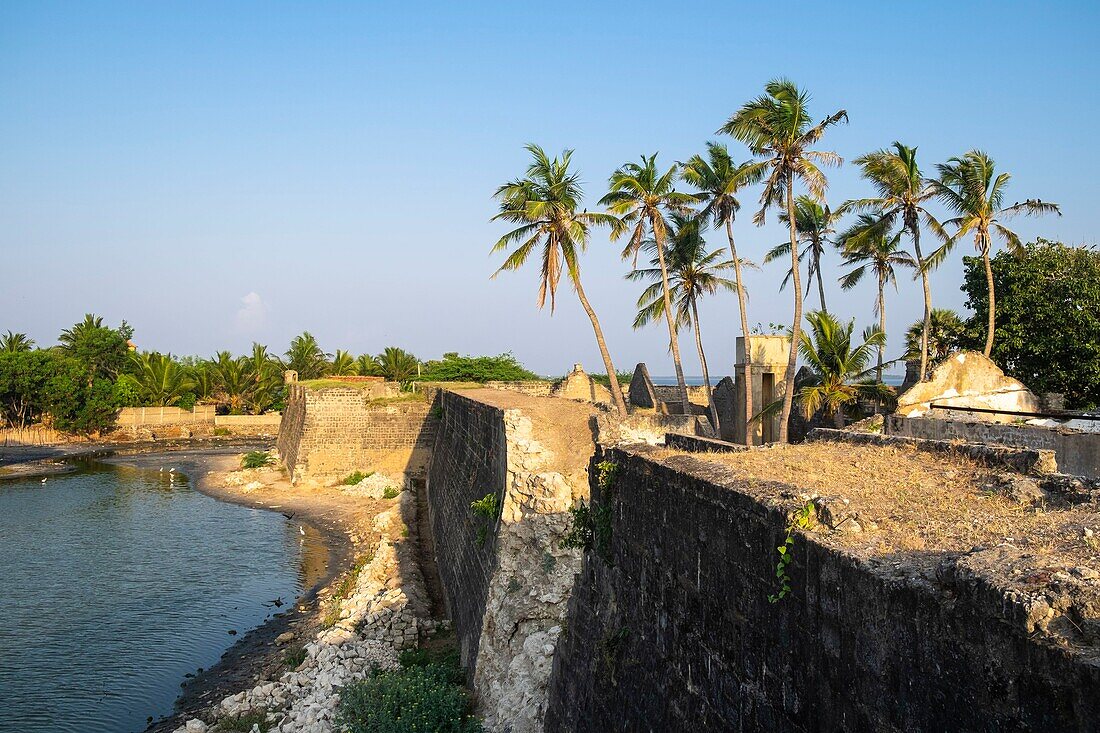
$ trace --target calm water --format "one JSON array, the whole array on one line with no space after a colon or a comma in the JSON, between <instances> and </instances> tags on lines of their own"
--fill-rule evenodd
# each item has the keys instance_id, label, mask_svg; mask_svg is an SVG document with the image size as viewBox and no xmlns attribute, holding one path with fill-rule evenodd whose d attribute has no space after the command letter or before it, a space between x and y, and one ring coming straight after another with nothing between
<instances>
[{"instance_id":1,"label":"calm water","mask_svg":"<svg viewBox=\"0 0 1100 733\"><path fill-rule=\"evenodd\" d=\"M212 666L235 640L278 610L262 605L280 597L289 604L302 591L301 562L304 542L298 527L279 514L222 503L194 491L185 477L152 470L96 463L74 474L0 483L0 733L125 733L144 729L147 717L169 714L186 673Z\"/></svg>"}]
</instances>

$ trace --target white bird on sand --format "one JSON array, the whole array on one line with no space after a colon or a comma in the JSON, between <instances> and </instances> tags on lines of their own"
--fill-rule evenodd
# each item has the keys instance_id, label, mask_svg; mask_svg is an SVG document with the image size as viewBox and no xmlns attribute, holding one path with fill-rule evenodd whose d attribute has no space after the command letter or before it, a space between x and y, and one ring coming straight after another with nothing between
<instances>
[{"instance_id":1,"label":"white bird on sand","mask_svg":"<svg viewBox=\"0 0 1100 733\"><path fill-rule=\"evenodd\" d=\"M305 534L304 529L300 524L299 528L300 534L304 536L306 533Z\"/></svg>"}]
</instances>

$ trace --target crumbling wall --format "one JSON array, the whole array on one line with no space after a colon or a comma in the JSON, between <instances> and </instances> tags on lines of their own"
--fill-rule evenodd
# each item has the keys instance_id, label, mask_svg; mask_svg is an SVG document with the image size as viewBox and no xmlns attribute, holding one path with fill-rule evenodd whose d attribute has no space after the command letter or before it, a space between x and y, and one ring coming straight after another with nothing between
<instances>
[{"instance_id":1,"label":"crumbling wall","mask_svg":"<svg viewBox=\"0 0 1100 733\"><path fill-rule=\"evenodd\" d=\"M918 417L928 413L933 403L938 405L1003 410L1007 413L1036 411L1040 409L1040 401L1023 383L1005 375L999 367L982 354L975 352L960 352L948 358L935 368L927 382L919 382L899 396L896 414L908 417ZM1006 421L1014 418L1011 414L1001 415L975 413L973 418L988 421Z\"/></svg>"},{"instance_id":2,"label":"crumbling wall","mask_svg":"<svg viewBox=\"0 0 1100 733\"><path fill-rule=\"evenodd\" d=\"M571 372L551 389L551 396L594 403L610 404L612 402L610 390L597 382L585 372L580 364L575 364Z\"/></svg>"},{"instance_id":3,"label":"crumbling wall","mask_svg":"<svg viewBox=\"0 0 1100 733\"><path fill-rule=\"evenodd\" d=\"M592 481L593 504L609 513L610 544L606 554L588 551L569 604L568 624L557 645L546 725L548 731L648 730L653 731L939 731L980 730L1088 731L1100 720L1100 665L1087 655L1032 637L1033 621L1047 607L1042 599L1004 595L978 568L999 561L996 548L924 559L917 553L868 561L803 535L796 536L789 573L794 592L777 604L767 599L775 590L776 547L782 545L789 520L782 508L754 498L749 483L688 456L660 460L654 449L613 449L595 460L611 460L618 468L606 488Z\"/></svg>"}]
</instances>

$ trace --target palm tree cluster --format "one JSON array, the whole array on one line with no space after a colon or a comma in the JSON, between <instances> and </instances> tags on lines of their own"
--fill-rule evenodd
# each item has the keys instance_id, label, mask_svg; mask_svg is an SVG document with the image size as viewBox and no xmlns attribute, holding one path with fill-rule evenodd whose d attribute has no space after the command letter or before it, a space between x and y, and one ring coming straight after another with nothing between
<instances>
[{"instance_id":1,"label":"palm tree cluster","mask_svg":"<svg viewBox=\"0 0 1100 733\"><path fill-rule=\"evenodd\" d=\"M962 237L971 234L986 266L990 303L985 352L988 357L994 338L993 282L989 259L995 235L1015 250L1021 241L1004 223L1013 216L1060 212L1056 204L1031 199L1005 206L1004 196L1009 174L996 172L992 158L977 149L936 166L937 177L926 177L917 163L917 149L900 143L859 156L854 161L875 195L828 205L826 168L842 165L841 156L818 147L828 129L849 119L844 109L817 119L809 113L810 95L787 79L769 81L762 95L745 103L717 130L747 146L748 159L739 163L722 142L707 142L705 152L668 166L658 165L656 153L622 165L611 174L598 211L587 210L578 172L571 169L572 149L554 158L534 143L525 146L532 159L525 175L497 188L498 220L515 225L491 249L509 252L498 272L518 269L537 252L541 270L537 306L542 308L549 294L552 311L563 271L589 317L611 385L616 409L627 410L602 327L582 286L579 255L586 249L594 227L607 226L612 240L625 239L621 255L634 265L627 278L648 283L639 299L635 329L662 320L667 328L680 398L686 413L690 409L678 339L681 327L694 328L697 349L709 395L710 378L699 330L698 299L722 291L735 292L746 354L752 354L743 269L753 264L739 255L732 228L746 188L762 185L753 222L762 226L772 211L788 231L788 240L767 250L762 261L788 260L789 268L778 286L793 285L793 315L789 328L791 342L779 426L779 441L785 441L794 399L840 414L839 398L852 402L862 395L880 397L884 362L887 286L897 287L898 270L908 269L921 281L925 311L916 355L921 381L928 377L934 311L929 277ZM870 273L878 287L873 309L879 320L857 348L851 345L852 322L846 325L827 312L823 261L834 248L847 268L838 280L842 289L851 289ZM819 378L818 393L795 389L796 364L799 353ZM814 338L802 336L803 303L816 282L819 310L808 315ZM708 249L703 236L707 228L724 229L730 252ZM875 387L854 386L864 381L864 361L875 350ZM750 364L745 364L745 413L753 416ZM850 351L844 359L808 352L831 345ZM952 217L942 222L928 209L934 201L946 206ZM932 234L938 245L930 252L921 245L922 231ZM651 266L638 269L638 256L644 252ZM856 218L844 228L839 223L849 214ZM806 289L803 293L803 263L806 267ZM712 422L719 422L711 404Z\"/></svg>"}]
</instances>

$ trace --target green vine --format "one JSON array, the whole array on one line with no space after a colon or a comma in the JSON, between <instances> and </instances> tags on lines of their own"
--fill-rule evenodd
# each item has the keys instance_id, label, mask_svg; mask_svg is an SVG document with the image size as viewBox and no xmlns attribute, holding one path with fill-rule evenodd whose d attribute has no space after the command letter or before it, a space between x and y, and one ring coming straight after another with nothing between
<instances>
[{"instance_id":1,"label":"green vine","mask_svg":"<svg viewBox=\"0 0 1100 733\"><path fill-rule=\"evenodd\" d=\"M597 473L597 483L601 490L601 506L592 506L581 500L570 511L572 518L572 526L559 543L562 548L578 548L586 550L593 550L610 565L611 555L613 482L619 468L618 464L610 461L602 461L596 465Z\"/></svg>"},{"instance_id":2,"label":"green vine","mask_svg":"<svg viewBox=\"0 0 1100 733\"><path fill-rule=\"evenodd\" d=\"M479 521L475 536L475 541L478 546L483 546L489 535L490 524L495 521L500 509L499 500L495 494L491 493L470 503L470 511Z\"/></svg>"},{"instance_id":3,"label":"green vine","mask_svg":"<svg viewBox=\"0 0 1100 733\"><path fill-rule=\"evenodd\" d=\"M790 594L792 589L790 576L787 569L792 560L792 554L794 543L794 533L796 529L805 529L811 526L814 514L814 506L812 502L807 502L804 506L795 513L788 524L784 543L777 548L779 559L776 566L776 574L780 587L778 593L769 595L768 599L770 603L776 603L783 599Z\"/></svg>"}]
</instances>

